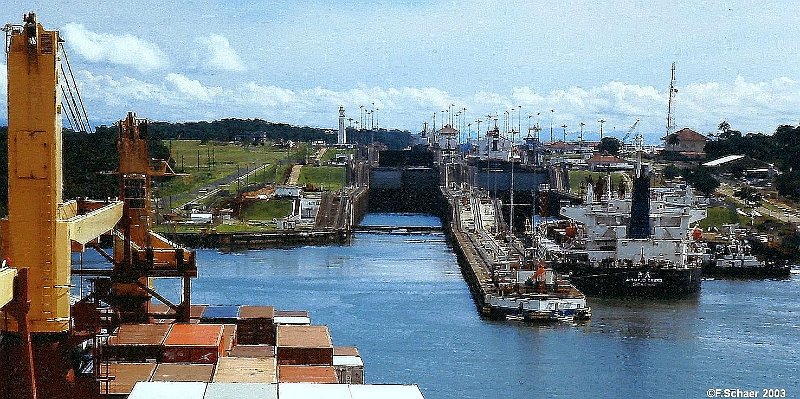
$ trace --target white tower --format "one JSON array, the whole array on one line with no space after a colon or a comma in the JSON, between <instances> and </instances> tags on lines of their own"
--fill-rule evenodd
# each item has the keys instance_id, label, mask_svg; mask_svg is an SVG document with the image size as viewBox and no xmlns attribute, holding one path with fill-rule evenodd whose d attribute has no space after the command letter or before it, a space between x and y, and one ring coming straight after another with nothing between
<instances>
[{"instance_id":1,"label":"white tower","mask_svg":"<svg viewBox=\"0 0 800 399\"><path fill-rule=\"evenodd\" d=\"M345 111L343 106L339 106L339 125L338 138L337 142L339 145L343 145L347 143L346 131L345 126Z\"/></svg>"}]
</instances>

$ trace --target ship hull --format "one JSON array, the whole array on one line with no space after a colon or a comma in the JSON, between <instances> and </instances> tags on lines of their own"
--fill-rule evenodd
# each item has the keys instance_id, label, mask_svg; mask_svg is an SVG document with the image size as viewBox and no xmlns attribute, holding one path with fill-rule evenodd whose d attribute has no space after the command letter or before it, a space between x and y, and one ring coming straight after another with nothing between
<instances>
[{"instance_id":1,"label":"ship hull","mask_svg":"<svg viewBox=\"0 0 800 399\"><path fill-rule=\"evenodd\" d=\"M616 268L571 267L559 271L569 273L571 283L586 295L600 297L630 297L653 298L678 298L691 297L696 295L700 292L702 271L701 267L689 268L650 268L644 267Z\"/></svg>"}]
</instances>

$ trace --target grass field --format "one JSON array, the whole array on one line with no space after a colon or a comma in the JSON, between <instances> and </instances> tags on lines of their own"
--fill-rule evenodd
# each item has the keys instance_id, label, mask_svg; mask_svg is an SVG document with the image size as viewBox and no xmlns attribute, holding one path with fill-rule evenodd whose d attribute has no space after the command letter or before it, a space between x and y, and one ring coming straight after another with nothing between
<instances>
[{"instance_id":1,"label":"grass field","mask_svg":"<svg viewBox=\"0 0 800 399\"><path fill-rule=\"evenodd\" d=\"M708 216L699 222L699 224L702 229L706 229L711 226L720 227L725 224L731 224L740 223L739 216L734 209L722 206L708 207Z\"/></svg>"},{"instance_id":2,"label":"grass field","mask_svg":"<svg viewBox=\"0 0 800 399\"><path fill-rule=\"evenodd\" d=\"M571 170L569 172L570 190L574 193L579 193L581 183L586 181L587 177L591 176L592 180L596 182L600 176L606 177L607 173L605 172L594 172L579 170ZM611 172L613 189L616 190L624 172Z\"/></svg>"},{"instance_id":3,"label":"grass field","mask_svg":"<svg viewBox=\"0 0 800 399\"><path fill-rule=\"evenodd\" d=\"M274 218L279 218L287 216L292 212L293 201L289 200L281 200L273 199L266 201L258 201L241 210L240 219L244 221L253 220L265 220L270 221Z\"/></svg>"},{"instance_id":4,"label":"grass field","mask_svg":"<svg viewBox=\"0 0 800 399\"><path fill-rule=\"evenodd\" d=\"M299 185L305 185L310 184L316 187L320 187L330 191L338 191L342 186L345 175L345 171L343 167L328 167L322 166L318 167L308 166L304 166L301 170L298 182Z\"/></svg>"},{"instance_id":5,"label":"grass field","mask_svg":"<svg viewBox=\"0 0 800 399\"><path fill-rule=\"evenodd\" d=\"M305 144L289 150L273 148L269 145L261 146L242 146L235 144L210 142L204 145L198 140L170 140L165 143L170 149L176 172L188 173L188 176L177 177L165 182L158 191L161 197L181 195L240 171L244 172L267 163L272 165L266 169L250 177L249 182L274 181L276 174L280 178L285 165L276 166L276 164L289 158L295 158L303 154L305 150ZM177 206L191 198L187 197L174 200L173 206Z\"/></svg>"}]
</instances>

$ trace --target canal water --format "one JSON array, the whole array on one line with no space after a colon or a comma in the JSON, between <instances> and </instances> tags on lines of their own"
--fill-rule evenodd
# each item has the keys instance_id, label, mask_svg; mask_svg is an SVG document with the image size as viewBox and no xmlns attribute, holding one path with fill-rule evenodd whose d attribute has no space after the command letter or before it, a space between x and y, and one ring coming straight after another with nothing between
<instances>
[{"instance_id":1,"label":"canal water","mask_svg":"<svg viewBox=\"0 0 800 399\"><path fill-rule=\"evenodd\" d=\"M195 303L222 304L269 304L285 310L309 309L313 323L329 325L335 345L357 345L364 359L367 383L418 383L427 399L468 398L674 397L701 398L712 388L751 390L774 388L787 390L787 397L800 397L800 344L800 275L784 281L704 281L699 299L673 302L590 300L595 318L585 326L539 326L483 320L478 314L444 234L406 235L358 233L347 246L321 246L222 253L214 250L198 250L199 277L194 280L193 298ZM439 226L439 218L420 215L368 214L363 225ZM176 285L166 281L157 283L158 288L179 292Z\"/></svg>"}]
</instances>

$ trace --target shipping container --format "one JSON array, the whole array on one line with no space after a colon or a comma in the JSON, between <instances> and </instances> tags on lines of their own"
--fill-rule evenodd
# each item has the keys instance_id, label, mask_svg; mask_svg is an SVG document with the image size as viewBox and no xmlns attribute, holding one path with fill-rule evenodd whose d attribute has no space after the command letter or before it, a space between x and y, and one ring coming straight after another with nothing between
<instances>
[{"instance_id":1,"label":"shipping container","mask_svg":"<svg viewBox=\"0 0 800 399\"><path fill-rule=\"evenodd\" d=\"M333 347L327 326L306 326L280 325L277 329L277 346L276 353L279 365L332 365L333 359Z\"/></svg>"},{"instance_id":2,"label":"shipping container","mask_svg":"<svg viewBox=\"0 0 800 399\"><path fill-rule=\"evenodd\" d=\"M277 317L302 317L309 318L310 316L309 312L305 310L275 310L274 312L274 316Z\"/></svg>"},{"instance_id":3,"label":"shipping container","mask_svg":"<svg viewBox=\"0 0 800 399\"><path fill-rule=\"evenodd\" d=\"M275 345L275 340L274 307L270 306L248 306L239 307L239 315L237 321L237 341L242 344L251 345L262 344Z\"/></svg>"},{"instance_id":4,"label":"shipping container","mask_svg":"<svg viewBox=\"0 0 800 399\"><path fill-rule=\"evenodd\" d=\"M236 334L237 326L234 324L224 324L223 327L223 335L222 340L224 355L228 356L230 352L236 344Z\"/></svg>"},{"instance_id":5,"label":"shipping container","mask_svg":"<svg viewBox=\"0 0 800 399\"><path fill-rule=\"evenodd\" d=\"M202 323L223 324L233 324L237 322L239 311L239 306L208 306L200 318Z\"/></svg>"},{"instance_id":6,"label":"shipping container","mask_svg":"<svg viewBox=\"0 0 800 399\"><path fill-rule=\"evenodd\" d=\"M207 384L198 382L138 382L135 386L128 399L203 399Z\"/></svg>"},{"instance_id":7,"label":"shipping container","mask_svg":"<svg viewBox=\"0 0 800 399\"><path fill-rule=\"evenodd\" d=\"M216 366L212 382L228 382L232 383L236 382L259 383L273 383L277 382L277 376L276 363L274 358L248 358L227 357L220 358Z\"/></svg>"},{"instance_id":8,"label":"shipping container","mask_svg":"<svg viewBox=\"0 0 800 399\"><path fill-rule=\"evenodd\" d=\"M266 358L275 358L275 347L270 345L242 345L238 344L230 351L229 356L234 357Z\"/></svg>"},{"instance_id":9,"label":"shipping container","mask_svg":"<svg viewBox=\"0 0 800 399\"><path fill-rule=\"evenodd\" d=\"M337 384L338 382L333 366L312 366L290 365L278 365L278 381L282 383L301 382L323 384Z\"/></svg>"},{"instance_id":10,"label":"shipping container","mask_svg":"<svg viewBox=\"0 0 800 399\"><path fill-rule=\"evenodd\" d=\"M324 384L302 383L279 383L278 388L280 395L280 399L304 399L313 398L336 399L351 399L350 389L347 385L339 384Z\"/></svg>"},{"instance_id":11,"label":"shipping container","mask_svg":"<svg viewBox=\"0 0 800 399\"><path fill-rule=\"evenodd\" d=\"M215 382L207 385L204 399L248 399L252 398L267 399L278 399L277 384L253 383L219 383Z\"/></svg>"},{"instance_id":12,"label":"shipping container","mask_svg":"<svg viewBox=\"0 0 800 399\"><path fill-rule=\"evenodd\" d=\"M156 363L120 363L113 362L109 363L100 363L100 375L99 379L100 393L112 397L118 397L125 398L130 394L135 384L140 381L149 381L156 367Z\"/></svg>"},{"instance_id":13,"label":"shipping container","mask_svg":"<svg viewBox=\"0 0 800 399\"><path fill-rule=\"evenodd\" d=\"M350 385L349 387L352 399L373 399L377 398L386 399L424 399L424 398L418 386L414 385Z\"/></svg>"},{"instance_id":14,"label":"shipping container","mask_svg":"<svg viewBox=\"0 0 800 399\"><path fill-rule=\"evenodd\" d=\"M360 354L357 348L358 347L350 346L337 346L335 347L334 348L334 356L359 356L360 358Z\"/></svg>"},{"instance_id":15,"label":"shipping container","mask_svg":"<svg viewBox=\"0 0 800 399\"><path fill-rule=\"evenodd\" d=\"M110 336L106 344L103 348L102 357L108 359L132 362L138 362L155 361L161 358L163 348L162 347L166 337L171 328L170 324L123 324L118 329L115 335Z\"/></svg>"},{"instance_id":16,"label":"shipping container","mask_svg":"<svg viewBox=\"0 0 800 399\"><path fill-rule=\"evenodd\" d=\"M214 365L208 364L171 363L170 363L160 363L155 369L150 381L157 382L211 382L214 368Z\"/></svg>"},{"instance_id":17,"label":"shipping container","mask_svg":"<svg viewBox=\"0 0 800 399\"><path fill-rule=\"evenodd\" d=\"M224 328L222 325L212 324L174 324L164 342L162 361L166 363L183 362L210 364L216 363L218 359L224 352L222 336Z\"/></svg>"},{"instance_id":18,"label":"shipping container","mask_svg":"<svg viewBox=\"0 0 800 399\"><path fill-rule=\"evenodd\" d=\"M360 356L348 356L336 355L334 352L333 361L333 365L337 375L338 382L348 384L364 384L364 365Z\"/></svg>"}]
</instances>

